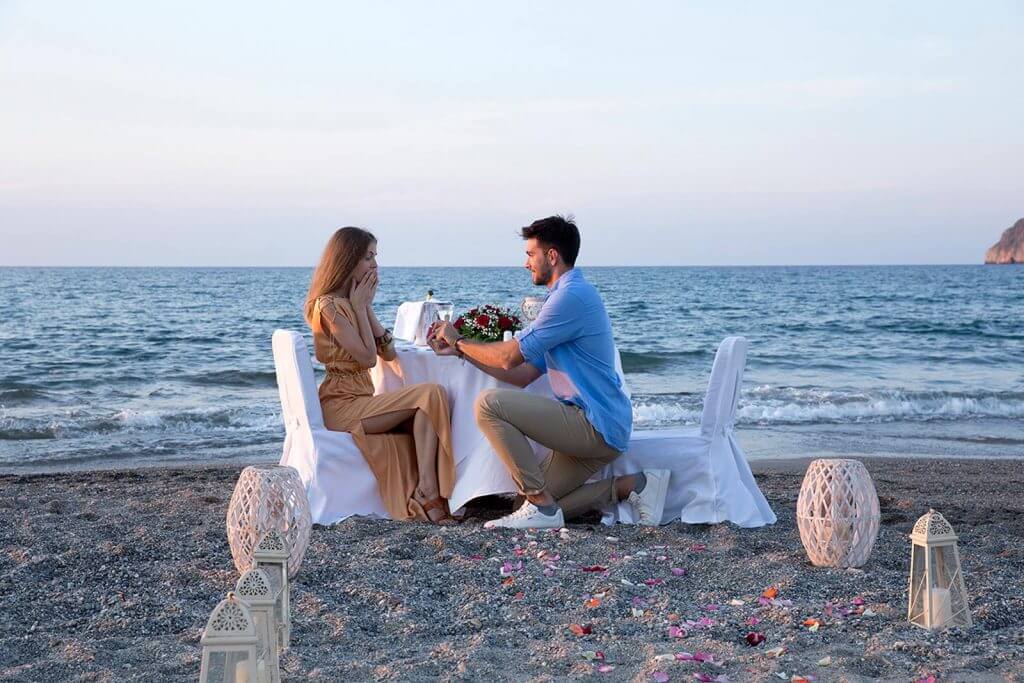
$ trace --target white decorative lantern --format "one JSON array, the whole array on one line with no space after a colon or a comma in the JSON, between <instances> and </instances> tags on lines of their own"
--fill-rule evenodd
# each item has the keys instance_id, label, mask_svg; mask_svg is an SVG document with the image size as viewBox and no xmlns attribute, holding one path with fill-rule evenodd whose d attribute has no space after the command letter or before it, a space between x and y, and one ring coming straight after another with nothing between
<instances>
[{"instance_id":1,"label":"white decorative lantern","mask_svg":"<svg viewBox=\"0 0 1024 683\"><path fill-rule=\"evenodd\" d=\"M233 560L240 574L252 567L255 545L272 529L278 531L287 541L290 554L289 575L295 577L308 546L312 522L305 488L295 468L276 465L257 465L243 468L229 503L226 519L227 534Z\"/></svg>"},{"instance_id":2,"label":"white decorative lantern","mask_svg":"<svg viewBox=\"0 0 1024 683\"><path fill-rule=\"evenodd\" d=\"M272 530L264 536L255 548L253 560L255 567L263 570L267 575L270 581L272 589L277 595L276 608L277 613L276 619L281 636L280 643L282 648L290 648L290 630L289 577L287 569L289 560L289 551L287 543L280 534Z\"/></svg>"},{"instance_id":3,"label":"white decorative lantern","mask_svg":"<svg viewBox=\"0 0 1024 683\"><path fill-rule=\"evenodd\" d=\"M200 683L257 683L258 638L253 620L248 607L231 592L216 606L210 616L201 638L202 652Z\"/></svg>"},{"instance_id":4,"label":"white decorative lantern","mask_svg":"<svg viewBox=\"0 0 1024 683\"><path fill-rule=\"evenodd\" d=\"M908 621L926 629L939 629L953 626L970 627L972 623L962 574L957 542L958 538L948 521L938 512L931 510L915 522L911 536L912 548L908 608Z\"/></svg>"},{"instance_id":5,"label":"white decorative lantern","mask_svg":"<svg viewBox=\"0 0 1024 683\"><path fill-rule=\"evenodd\" d=\"M797 521L801 540L813 565L843 568L863 566L869 558L879 530L880 512L878 497L870 476L861 461L847 459L819 459L810 463L803 481L797 503Z\"/></svg>"},{"instance_id":6,"label":"white decorative lantern","mask_svg":"<svg viewBox=\"0 0 1024 683\"><path fill-rule=\"evenodd\" d=\"M258 659L258 673L260 683L280 683L278 627L276 606L277 596L274 592L268 575L262 569L254 568L245 572L238 580L235 592L248 606L255 626L259 642Z\"/></svg>"}]
</instances>

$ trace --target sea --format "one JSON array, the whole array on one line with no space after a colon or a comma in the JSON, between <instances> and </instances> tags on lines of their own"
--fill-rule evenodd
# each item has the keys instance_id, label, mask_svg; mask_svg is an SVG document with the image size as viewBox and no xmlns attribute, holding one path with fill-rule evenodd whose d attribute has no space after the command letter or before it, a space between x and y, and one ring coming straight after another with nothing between
<instances>
[{"instance_id":1,"label":"sea","mask_svg":"<svg viewBox=\"0 0 1024 683\"><path fill-rule=\"evenodd\" d=\"M635 430L696 426L717 346L726 336L743 335L750 343L737 421L738 439L749 458L876 456L1015 458L1024 457L1024 266L964 266L802 267L581 267L604 298L632 395ZM300 312L312 271L308 268L0 268L0 471L17 473L79 469L273 461L279 458L284 435L271 350L271 334L278 328L307 331ZM393 321L400 302L423 299L429 289L461 311L488 302L517 308L525 296L542 294L522 268L383 268L376 306L381 321Z\"/></svg>"}]
</instances>

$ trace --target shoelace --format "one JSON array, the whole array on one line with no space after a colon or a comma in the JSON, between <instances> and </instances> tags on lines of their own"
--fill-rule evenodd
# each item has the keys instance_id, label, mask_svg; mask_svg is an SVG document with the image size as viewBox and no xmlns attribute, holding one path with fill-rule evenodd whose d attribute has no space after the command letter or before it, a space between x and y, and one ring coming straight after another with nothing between
<instances>
[{"instance_id":1,"label":"shoelace","mask_svg":"<svg viewBox=\"0 0 1024 683\"><path fill-rule=\"evenodd\" d=\"M638 495L635 491L630 493L630 502L639 515L641 523L649 522L651 518L650 513L646 506L642 505L642 500L639 494Z\"/></svg>"},{"instance_id":2,"label":"shoelace","mask_svg":"<svg viewBox=\"0 0 1024 683\"><path fill-rule=\"evenodd\" d=\"M536 509L532 504L526 503L517 510L509 515L509 519L518 519L530 516L533 514Z\"/></svg>"}]
</instances>

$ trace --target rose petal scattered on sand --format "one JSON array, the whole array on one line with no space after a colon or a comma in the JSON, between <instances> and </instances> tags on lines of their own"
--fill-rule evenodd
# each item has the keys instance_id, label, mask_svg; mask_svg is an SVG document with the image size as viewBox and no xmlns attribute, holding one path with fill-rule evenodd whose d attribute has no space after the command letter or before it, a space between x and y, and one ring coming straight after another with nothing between
<instances>
[{"instance_id":1,"label":"rose petal scattered on sand","mask_svg":"<svg viewBox=\"0 0 1024 683\"><path fill-rule=\"evenodd\" d=\"M712 611L710 612L718 611L719 607L717 604L708 604L704 606L704 610L707 611Z\"/></svg>"},{"instance_id":2,"label":"rose petal scattered on sand","mask_svg":"<svg viewBox=\"0 0 1024 683\"><path fill-rule=\"evenodd\" d=\"M588 566L581 567L581 571L591 573L606 572L608 568L600 565L592 565Z\"/></svg>"},{"instance_id":3,"label":"rose petal scattered on sand","mask_svg":"<svg viewBox=\"0 0 1024 683\"><path fill-rule=\"evenodd\" d=\"M582 654L583 657L589 661L603 661L605 658L603 651L584 651Z\"/></svg>"},{"instance_id":4,"label":"rose petal scattered on sand","mask_svg":"<svg viewBox=\"0 0 1024 683\"><path fill-rule=\"evenodd\" d=\"M832 662L831 656L827 656L822 658L817 661L817 665L822 666L830 666Z\"/></svg>"},{"instance_id":5,"label":"rose petal scattered on sand","mask_svg":"<svg viewBox=\"0 0 1024 683\"><path fill-rule=\"evenodd\" d=\"M670 680L668 674L662 671L654 671L651 676L652 680L658 683L666 683Z\"/></svg>"},{"instance_id":6,"label":"rose petal scattered on sand","mask_svg":"<svg viewBox=\"0 0 1024 683\"><path fill-rule=\"evenodd\" d=\"M755 616L750 616L746 621L747 625L751 626L755 626L761 622L761 619Z\"/></svg>"},{"instance_id":7,"label":"rose petal scattered on sand","mask_svg":"<svg viewBox=\"0 0 1024 683\"><path fill-rule=\"evenodd\" d=\"M862 605L866 602L859 596L852 599L851 604L856 605Z\"/></svg>"},{"instance_id":8,"label":"rose petal scattered on sand","mask_svg":"<svg viewBox=\"0 0 1024 683\"><path fill-rule=\"evenodd\" d=\"M659 654L654 657L654 661L657 662L673 661L677 658L675 655L668 653L670 654Z\"/></svg>"},{"instance_id":9,"label":"rose petal scattered on sand","mask_svg":"<svg viewBox=\"0 0 1024 683\"><path fill-rule=\"evenodd\" d=\"M606 541L613 543L617 543L619 540L619 538L614 536L606 536Z\"/></svg>"},{"instance_id":10,"label":"rose petal scattered on sand","mask_svg":"<svg viewBox=\"0 0 1024 683\"><path fill-rule=\"evenodd\" d=\"M643 581L644 584L648 586L654 586L663 584L665 580L654 578L650 578Z\"/></svg>"},{"instance_id":11,"label":"rose petal scattered on sand","mask_svg":"<svg viewBox=\"0 0 1024 683\"><path fill-rule=\"evenodd\" d=\"M772 658L779 658L787 652L786 648L781 646L772 648L765 651L765 655Z\"/></svg>"},{"instance_id":12,"label":"rose petal scattered on sand","mask_svg":"<svg viewBox=\"0 0 1024 683\"><path fill-rule=\"evenodd\" d=\"M599 607L601 604L601 600L596 598L591 598L585 602L585 606L589 609L593 609Z\"/></svg>"},{"instance_id":13,"label":"rose petal scattered on sand","mask_svg":"<svg viewBox=\"0 0 1024 683\"><path fill-rule=\"evenodd\" d=\"M762 597L771 600L775 599L778 595L778 590L776 586L772 585L765 589L762 594Z\"/></svg>"},{"instance_id":14,"label":"rose petal scattered on sand","mask_svg":"<svg viewBox=\"0 0 1024 683\"><path fill-rule=\"evenodd\" d=\"M642 617L645 615L645 611L642 609L637 608L633 607L635 608L631 608L631 613L633 617Z\"/></svg>"},{"instance_id":15,"label":"rose petal scattered on sand","mask_svg":"<svg viewBox=\"0 0 1024 683\"><path fill-rule=\"evenodd\" d=\"M703 544L698 544L691 545L690 550L694 552L702 552L706 550L707 546Z\"/></svg>"},{"instance_id":16,"label":"rose petal scattered on sand","mask_svg":"<svg viewBox=\"0 0 1024 683\"><path fill-rule=\"evenodd\" d=\"M686 630L677 626L673 625L668 628L668 636L671 638L685 638L687 634Z\"/></svg>"},{"instance_id":17,"label":"rose petal scattered on sand","mask_svg":"<svg viewBox=\"0 0 1024 683\"><path fill-rule=\"evenodd\" d=\"M589 625L582 625L575 623L569 625L569 629L573 634L579 636L588 635L592 633L592 627Z\"/></svg>"},{"instance_id":18,"label":"rose petal scattered on sand","mask_svg":"<svg viewBox=\"0 0 1024 683\"><path fill-rule=\"evenodd\" d=\"M674 567L670 569L673 575L678 577L686 575L687 571L685 568L678 568Z\"/></svg>"},{"instance_id":19,"label":"rose petal scattered on sand","mask_svg":"<svg viewBox=\"0 0 1024 683\"><path fill-rule=\"evenodd\" d=\"M820 628L822 624L818 619L812 618L806 618L801 624L806 627L813 632L817 632Z\"/></svg>"},{"instance_id":20,"label":"rose petal scattered on sand","mask_svg":"<svg viewBox=\"0 0 1024 683\"><path fill-rule=\"evenodd\" d=\"M596 670L601 673L608 673L614 670L614 666L607 664L602 664L598 666L597 665Z\"/></svg>"},{"instance_id":21,"label":"rose petal scattered on sand","mask_svg":"<svg viewBox=\"0 0 1024 683\"><path fill-rule=\"evenodd\" d=\"M731 599L728 604L732 606L743 606L745 603L745 601L737 599Z\"/></svg>"},{"instance_id":22,"label":"rose petal scattered on sand","mask_svg":"<svg viewBox=\"0 0 1024 683\"><path fill-rule=\"evenodd\" d=\"M764 642L766 638L764 634L759 632L750 632L746 635L745 639L749 647L750 646L755 646L759 645Z\"/></svg>"}]
</instances>

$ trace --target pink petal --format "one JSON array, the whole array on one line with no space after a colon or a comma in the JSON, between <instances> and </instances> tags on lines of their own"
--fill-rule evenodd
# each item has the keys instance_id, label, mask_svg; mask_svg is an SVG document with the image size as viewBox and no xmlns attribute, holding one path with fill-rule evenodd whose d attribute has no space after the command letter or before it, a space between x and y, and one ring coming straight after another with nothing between
<instances>
[{"instance_id":1,"label":"pink petal","mask_svg":"<svg viewBox=\"0 0 1024 683\"><path fill-rule=\"evenodd\" d=\"M688 571L684 568L672 568L671 573L675 576L685 576Z\"/></svg>"},{"instance_id":2,"label":"pink petal","mask_svg":"<svg viewBox=\"0 0 1024 683\"><path fill-rule=\"evenodd\" d=\"M667 683L669 680L669 676L664 672L660 671L656 671L652 673L652 680L658 683Z\"/></svg>"}]
</instances>

